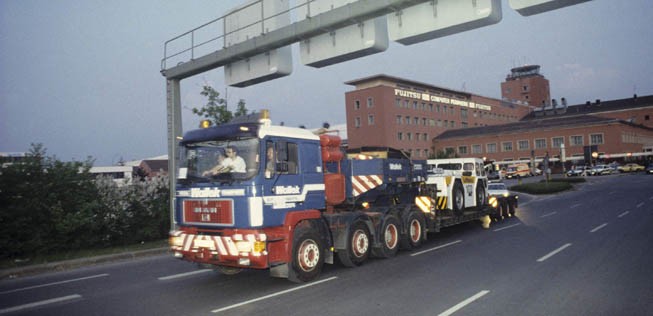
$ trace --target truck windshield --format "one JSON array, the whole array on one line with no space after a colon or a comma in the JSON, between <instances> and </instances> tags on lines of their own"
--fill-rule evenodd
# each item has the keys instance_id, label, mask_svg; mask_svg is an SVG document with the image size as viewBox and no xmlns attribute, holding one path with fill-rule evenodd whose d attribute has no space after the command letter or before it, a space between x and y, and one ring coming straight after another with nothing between
<instances>
[{"instance_id":1,"label":"truck windshield","mask_svg":"<svg viewBox=\"0 0 653 316\"><path fill-rule=\"evenodd\" d=\"M224 181L229 182L249 179L255 176L259 168L259 140L256 138L240 138L236 140L230 140L208 141L193 143L187 143L180 147L180 157L177 178L181 180L192 182L203 182Z\"/></svg>"}]
</instances>

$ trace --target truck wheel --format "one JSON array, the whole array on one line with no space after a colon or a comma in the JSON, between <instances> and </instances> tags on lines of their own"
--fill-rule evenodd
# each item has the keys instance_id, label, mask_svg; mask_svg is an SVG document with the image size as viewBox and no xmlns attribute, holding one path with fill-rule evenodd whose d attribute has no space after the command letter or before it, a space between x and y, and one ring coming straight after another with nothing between
<instances>
[{"instance_id":1,"label":"truck wheel","mask_svg":"<svg viewBox=\"0 0 653 316\"><path fill-rule=\"evenodd\" d=\"M508 202L505 200L500 203L500 210L501 208L500 214L502 218L502 219L506 219L509 217L508 206Z\"/></svg>"},{"instance_id":2,"label":"truck wheel","mask_svg":"<svg viewBox=\"0 0 653 316\"><path fill-rule=\"evenodd\" d=\"M407 223L408 224L406 233L401 240L401 244L402 248L408 249L412 249L417 248L421 245L423 239L424 227L424 220L415 212L410 212Z\"/></svg>"},{"instance_id":3,"label":"truck wheel","mask_svg":"<svg viewBox=\"0 0 653 316\"><path fill-rule=\"evenodd\" d=\"M297 229L294 234L293 242L292 261L292 268L295 273L296 278L300 281L307 282L312 280L319 276L324 262L323 247L321 239L317 232L309 227L303 227Z\"/></svg>"},{"instance_id":4,"label":"truck wheel","mask_svg":"<svg viewBox=\"0 0 653 316\"><path fill-rule=\"evenodd\" d=\"M360 220L351 225L347 237L346 249L338 252L338 257L343 265L350 267L360 266L369 256L370 250L370 233L366 224Z\"/></svg>"},{"instance_id":5,"label":"truck wheel","mask_svg":"<svg viewBox=\"0 0 653 316\"><path fill-rule=\"evenodd\" d=\"M399 248L400 232L400 226L399 222L395 216L389 215L384 220L380 234L381 247L375 251L375 255L382 258L389 258L395 256Z\"/></svg>"},{"instance_id":6,"label":"truck wheel","mask_svg":"<svg viewBox=\"0 0 653 316\"><path fill-rule=\"evenodd\" d=\"M462 186L460 182L456 182L454 185L453 190L453 201L452 199L453 205L453 210L456 215L462 215L464 207L464 194Z\"/></svg>"}]
</instances>

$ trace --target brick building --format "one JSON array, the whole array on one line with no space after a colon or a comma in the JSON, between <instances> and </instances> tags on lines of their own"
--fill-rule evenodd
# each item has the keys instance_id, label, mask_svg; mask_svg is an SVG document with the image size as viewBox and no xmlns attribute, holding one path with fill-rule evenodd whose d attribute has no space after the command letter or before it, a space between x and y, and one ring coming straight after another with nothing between
<instances>
[{"instance_id":1,"label":"brick building","mask_svg":"<svg viewBox=\"0 0 653 316\"><path fill-rule=\"evenodd\" d=\"M529 161L532 153L538 162L549 152L550 157L562 158L563 154L561 148L564 143L564 157L566 161L585 163L585 146L597 145L600 160L606 161L638 159L643 160L653 156L653 96L636 97L605 102L599 101L567 107L550 107L535 110L518 122L509 123L504 125L444 132L433 139L433 145L436 150L442 149L456 152L460 157L483 157L500 162Z\"/></svg>"},{"instance_id":2,"label":"brick building","mask_svg":"<svg viewBox=\"0 0 653 316\"><path fill-rule=\"evenodd\" d=\"M408 151L414 158L423 159L434 153L432 139L443 132L462 128L497 125L516 122L531 112L533 108L523 104L517 104L460 91L435 86L428 84L381 74L369 77L353 80L345 83L355 87L355 90L345 93L348 137L349 147L354 148L365 146L386 146Z\"/></svg>"}]
</instances>

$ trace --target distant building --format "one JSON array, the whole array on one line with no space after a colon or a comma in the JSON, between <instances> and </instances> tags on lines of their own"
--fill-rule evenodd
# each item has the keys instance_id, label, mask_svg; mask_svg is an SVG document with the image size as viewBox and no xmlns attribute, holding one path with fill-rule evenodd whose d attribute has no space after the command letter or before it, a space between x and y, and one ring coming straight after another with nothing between
<instances>
[{"instance_id":1,"label":"distant building","mask_svg":"<svg viewBox=\"0 0 653 316\"><path fill-rule=\"evenodd\" d=\"M24 162L27 158L27 153L25 152L0 152L0 167L4 167L14 163Z\"/></svg>"},{"instance_id":2,"label":"distant building","mask_svg":"<svg viewBox=\"0 0 653 316\"><path fill-rule=\"evenodd\" d=\"M89 172L96 177L108 177L118 184L121 185L131 184L137 172L137 166L95 166L90 168Z\"/></svg>"},{"instance_id":3,"label":"distant building","mask_svg":"<svg viewBox=\"0 0 653 316\"><path fill-rule=\"evenodd\" d=\"M139 165L140 171L141 169L142 174L148 177L155 177L161 175L168 175L168 160L157 159L159 160L146 159L141 161Z\"/></svg>"},{"instance_id":4,"label":"distant building","mask_svg":"<svg viewBox=\"0 0 653 316\"><path fill-rule=\"evenodd\" d=\"M529 65L511 69L511 73L506 76L506 80L501 85L502 99L510 102L528 105L535 107L542 107L551 105L551 99L549 81L541 74L539 65Z\"/></svg>"},{"instance_id":5,"label":"distant building","mask_svg":"<svg viewBox=\"0 0 653 316\"><path fill-rule=\"evenodd\" d=\"M562 108L549 108L533 111L521 121L498 126L447 131L434 138L433 145L435 149L451 150L463 157L482 157L502 163L508 163L517 161L528 162L532 155L537 163L548 153L552 157L582 164L589 163L586 151L588 146L595 146L600 160L606 162L612 161L645 160L653 158L653 125L651 121L653 114L653 96L644 96L610 101L581 104Z\"/></svg>"},{"instance_id":6,"label":"distant building","mask_svg":"<svg viewBox=\"0 0 653 316\"><path fill-rule=\"evenodd\" d=\"M424 159L433 154L432 138L446 131L474 127L505 124L518 121L532 111L531 107L455 90L440 87L429 84L381 74L345 82L356 89L345 93L348 145L352 148L371 146L391 147L409 152L413 158Z\"/></svg>"}]
</instances>

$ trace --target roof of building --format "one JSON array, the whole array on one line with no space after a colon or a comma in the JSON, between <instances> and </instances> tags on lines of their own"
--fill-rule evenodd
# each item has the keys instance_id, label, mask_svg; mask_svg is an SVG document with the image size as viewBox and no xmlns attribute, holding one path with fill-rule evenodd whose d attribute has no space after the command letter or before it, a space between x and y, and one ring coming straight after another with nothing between
<instances>
[{"instance_id":1,"label":"roof of building","mask_svg":"<svg viewBox=\"0 0 653 316\"><path fill-rule=\"evenodd\" d=\"M473 94L468 92L462 91L436 86L435 85L421 82L388 75L384 74L377 74L371 76L365 77L344 82L345 84L350 85L356 85L367 82L377 80L381 80L383 79L401 84L413 86L420 86L426 89L434 89L441 90L452 93L463 95L470 98Z\"/></svg>"},{"instance_id":2,"label":"roof of building","mask_svg":"<svg viewBox=\"0 0 653 316\"><path fill-rule=\"evenodd\" d=\"M149 170L157 171L162 170L167 172L168 170L168 160L143 160L140 165L146 165L151 169Z\"/></svg>"},{"instance_id":3,"label":"roof of building","mask_svg":"<svg viewBox=\"0 0 653 316\"><path fill-rule=\"evenodd\" d=\"M443 132L434 139L441 140L455 138L461 138L491 134L502 134L519 133L531 131L535 129L550 129L565 128L583 126L604 125L614 123L624 124L648 130L653 130L653 129L645 126L614 118L607 118L591 115L600 113L634 109L653 106L653 95L649 96L639 97L601 102L599 99L594 103L570 106L564 111L555 112L553 111L544 111L552 113L546 115L542 115L542 111L535 111L531 113L518 122L499 125L465 128L450 130Z\"/></svg>"},{"instance_id":4,"label":"roof of building","mask_svg":"<svg viewBox=\"0 0 653 316\"><path fill-rule=\"evenodd\" d=\"M566 109L562 106L555 108L548 106L544 111L544 115L542 109L537 109L522 119L525 120L540 119L542 116L563 117L583 115L618 111L629 110L646 107L653 107L653 95L645 96L636 96L636 95L630 98L606 101L596 100L593 102L587 101L586 103L582 104L568 106ZM552 114L555 109L559 113Z\"/></svg>"}]
</instances>

